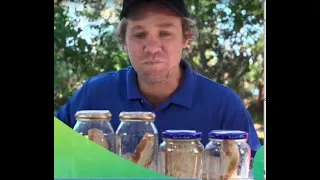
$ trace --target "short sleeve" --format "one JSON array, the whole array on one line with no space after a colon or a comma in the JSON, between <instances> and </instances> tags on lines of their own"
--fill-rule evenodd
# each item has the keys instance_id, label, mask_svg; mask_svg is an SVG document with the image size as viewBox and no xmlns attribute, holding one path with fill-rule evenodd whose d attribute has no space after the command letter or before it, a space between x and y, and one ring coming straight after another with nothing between
<instances>
[{"instance_id":1,"label":"short sleeve","mask_svg":"<svg viewBox=\"0 0 320 180\"><path fill-rule=\"evenodd\" d=\"M223 115L223 119L221 125L223 126L220 128L224 129L239 130L244 131L248 133L248 143L252 150L252 157L254 157L255 153L258 151L261 146L261 144L254 126L254 123L248 111L240 97L234 92L231 92L228 97L226 101L225 107L226 107Z\"/></svg>"}]
</instances>

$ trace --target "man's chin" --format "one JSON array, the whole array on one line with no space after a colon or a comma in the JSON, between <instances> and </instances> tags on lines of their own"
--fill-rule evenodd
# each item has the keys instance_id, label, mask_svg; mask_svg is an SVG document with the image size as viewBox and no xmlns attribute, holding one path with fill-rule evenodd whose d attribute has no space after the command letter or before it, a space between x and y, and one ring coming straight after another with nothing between
<instances>
[{"instance_id":1,"label":"man's chin","mask_svg":"<svg viewBox=\"0 0 320 180\"><path fill-rule=\"evenodd\" d=\"M163 82L167 80L168 78L168 76L162 75L158 75L154 73L146 75L145 75L140 78L141 79L146 83L151 84L158 84Z\"/></svg>"}]
</instances>

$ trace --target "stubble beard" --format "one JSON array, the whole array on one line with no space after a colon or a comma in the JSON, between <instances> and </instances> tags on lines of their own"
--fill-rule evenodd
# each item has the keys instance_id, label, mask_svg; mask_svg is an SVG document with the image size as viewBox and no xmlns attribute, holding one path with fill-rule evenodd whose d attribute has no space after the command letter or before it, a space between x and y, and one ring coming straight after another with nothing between
<instances>
[{"instance_id":1,"label":"stubble beard","mask_svg":"<svg viewBox=\"0 0 320 180\"><path fill-rule=\"evenodd\" d=\"M157 77L150 77L150 73L146 72L144 72L138 73L138 78L143 82L150 85L154 85L164 83L166 82L173 76L174 72L178 67L179 70L179 64L177 65L172 67L167 71L162 73Z\"/></svg>"},{"instance_id":2,"label":"stubble beard","mask_svg":"<svg viewBox=\"0 0 320 180\"><path fill-rule=\"evenodd\" d=\"M164 83L165 82L173 75L173 71L171 70L170 70L166 72L164 76L159 76L155 78L151 78L145 73L138 74L138 78L143 82L147 84L153 85L158 84Z\"/></svg>"}]
</instances>

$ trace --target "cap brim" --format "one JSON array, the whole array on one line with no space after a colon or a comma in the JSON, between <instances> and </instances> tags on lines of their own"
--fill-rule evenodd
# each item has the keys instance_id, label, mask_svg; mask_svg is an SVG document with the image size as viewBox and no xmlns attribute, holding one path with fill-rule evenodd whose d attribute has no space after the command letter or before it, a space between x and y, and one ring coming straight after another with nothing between
<instances>
[{"instance_id":1,"label":"cap brim","mask_svg":"<svg viewBox=\"0 0 320 180\"><path fill-rule=\"evenodd\" d=\"M132 4L141 3L144 1L132 1L130 2L125 6L127 7L123 7L123 8L120 14L120 20L124 17L126 17L127 13L127 12L129 8ZM168 6L178 14L179 16L183 17L187 16L185 15L172 5L169 0L159 0Z\"/></svg>"}]
</instances>

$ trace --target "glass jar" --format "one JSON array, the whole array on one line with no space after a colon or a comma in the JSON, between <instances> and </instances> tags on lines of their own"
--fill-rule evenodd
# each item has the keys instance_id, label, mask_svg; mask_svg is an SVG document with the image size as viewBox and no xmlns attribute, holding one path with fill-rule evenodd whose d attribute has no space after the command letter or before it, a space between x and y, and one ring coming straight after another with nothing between
<instances>
[{"instance_id":1,"label":"glass jar","mask_svg":"<svg viewBox=\"0 0 320 180\"><path fill-rule=\"evenodd\" d=\"M116 153L121 156L139 165L152 170L158 171L158 132L156 127L154 123L155 119L155 114L151 112L122 112L118 115L121 122L116 132Z\"/></svg>"},{"instance_id":2,"label":"glass jar","mask_svg":"<svg viewBox=\"0 0 320 180\"><path fill-rule=\"evenodd\" d=\"M108 150L115 153L115 134L110 122L112 115L110 111L108 110L83 110L76 112L75 117L77 121L73 129L80 134L84 136L90 140L94 142Z\"/></svg>"},{"instance_id":3,"label":"glass jar","mask_svg":"<svg viewBox=\"0 0 320 180\"><path fill-rule=\"evenodd\" d=\"M209 142L205 148L204 164L203 171L203 179L221 179L225 180L232 179L248 179L249 175L251 154L251 149L247 142L248 135L246 132L234 130L213 130L208 134Z\"/></svg>"},{"instance_id":4,"label":"glass jar","mask_svg":"<svg viewBox=\"0 0 320 180\"><path fill-rule=\"evenodd\" d=\"M204 147L201 141L201 137L202 133L190 130L168 130L162 133L162 137L164 141L160 145L160 172L166 175L177 178L202 178L202 166Z\"/></svg>"}]
</instances>

